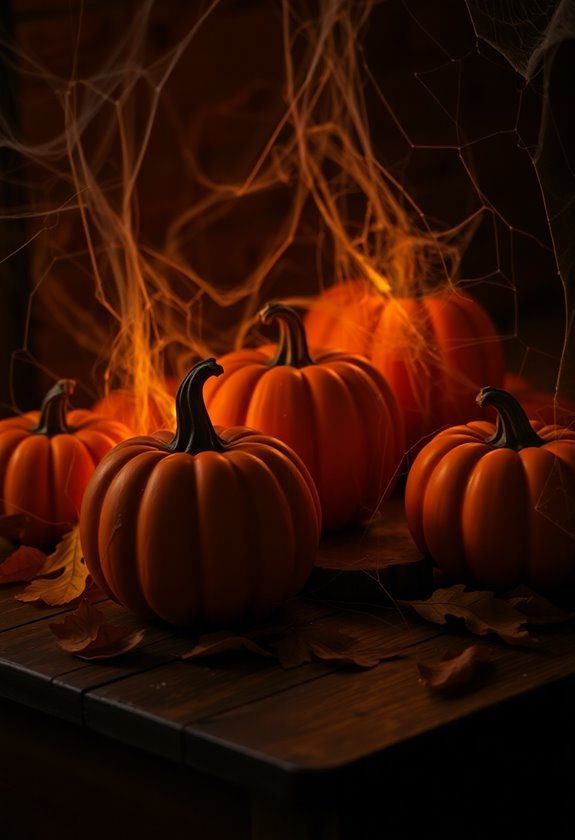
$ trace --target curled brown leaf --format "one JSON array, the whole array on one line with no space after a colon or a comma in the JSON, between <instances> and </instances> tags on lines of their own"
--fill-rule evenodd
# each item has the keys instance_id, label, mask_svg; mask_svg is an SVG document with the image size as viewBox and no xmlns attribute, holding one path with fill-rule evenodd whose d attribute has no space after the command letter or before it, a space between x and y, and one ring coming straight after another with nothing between
<instances>
[{"instance_id":1,"label":"curled brown leaf","mask_svg":"<svg viewBox=\"0 0 575 840\"><path fill-rule=\"evenodd\" d=\"M525 585L520 585L505 595L504 600L523 615L527 624L542 626L564 623L575 619L575 613L566 611Z\"/></svg>"},{"instance_id":2,"label":"curled brown leaf","mask_svg":"<svg viewBox=\"0 0 575 840\"><path fill-rule=\"evenodd\" d=\"M126 653L134 648L142 641L145 630L136 630L120 625L113 625L105 621L103 613L87 601L83 599L76 610L66 615L62 623L53 623L49 624L50 629L57 639L58 643L62 649L82 659L89 660L105 660L114 658Z\"/></svg>"},{"instance_id":3,"label":"curled brown leaf","mask_svg":"<svg viewBox=\"0 0 575 840\"><path fill-rule=\"evenodd\" d=\"M441 692L454 692L469 688L480 668L491 661L494 652L488 647L479 645L472 645L461 651L447 651L440 660L426 663L418 663L418 669L422 680L428 687Z\"/></svg>"},{"instance_id":4,"label":"curled brown leaf","mask_svg":"<svg viewBox=\"0 0 575 840\"><path fill-rule=\"evenodd\" d=\"M14 549L4 561L0 565L0 584L9 584L27 582L34 580L45 563L47 558L44 552L36 548L29 546L21 546Z\"/></svg>"},{"instance_id":5,"label":"curled brown leaf","mask_svg":"<svg viewBox=\"0 0 575 840\"><path fill-rule=\"evenodd\" d=\"M509 603L501 599L495 597L494 593L487 591L467 591L464 585L460 584L451 587L437 589L427 600L401 601L401 606L411 606L422 618L440 625L446 624L448 617L462 619L469 630L476 635L496 634L501 639L510 645L531 647L537 645L537 640L532 637L525 627L527 621L526 616Z\"/></svg>"}]
</instances>

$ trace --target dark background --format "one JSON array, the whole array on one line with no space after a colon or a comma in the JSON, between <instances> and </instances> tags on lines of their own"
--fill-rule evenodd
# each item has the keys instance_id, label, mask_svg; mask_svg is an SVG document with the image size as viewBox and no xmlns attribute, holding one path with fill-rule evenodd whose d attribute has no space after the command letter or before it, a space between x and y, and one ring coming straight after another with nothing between
<instances>
[{"instance_id":1,"label":"dark background","mask_svg":"<svg viewBox=\"0 0 575 840\"><path fill-rule=\"evenodd\" d=\"M423 0L376 2L363 33L363 54L376 85L366 80L365 95L372 140L380 161L403 185L436 229L446 229L472 218L457 280L485 305L503 334L508 365L550 390L556 383L564 333L565 303L540 180L543 173L533 166L543 114L560 117L569 100L565 80L571 77L570 57L556 64L551 112L543 63L529 81L495 48L477 37L465 0L429 4ZM102 390L103 348L116 328L96 300L78 213L47 213L71 198L66 159L50 145L64 130L63 90L73 74L82 79L99 76L116 47L121 58L143 5L132 1L82 3L54 0L14 0L2 6L5 45L1 109L3 134L10 141L2 150L2 217L0 280L0 412L35 406L43 389L58 375L78 378L77 401L88 405ZM161 96L158 114L138 182L139 240L162 250L171 221L204 194L202 186L186 175L187 153L213 178L237 177L248 170L283 112L284 69L281 48L281 4L273 0L222 0L180 59ZM234 290L257 264L289 208L290 186L231 203L222 216L205 217L187 229L186 260L217 288ZM322 227L312 204L306 208L292 245L266 278L261 297L311 295L318 290L317 239ZM198 18L200 5L164 0L153 7L138 59L147 67L177 43ZM204 295L195 301L194 317L201 318L201 341L217 354L229 349L238 320L245 313L244 302L222 307ZM149 90L142 84L133 97L135 131L149 104ZM87 142L94 155L106 126L105 110L89 132ZM319 15L318 3L297 1L292 5L303 19ZM102 178L113 177L115 146L97 165ZM174 289L180 296L192 299L196 288L174 277ZM79 321L65 300L79 301L85 316ZM568 375L559 380L562 395L573 395ZM496 43L502 36L494 29L490 34ZM543 29L548 19L534 22Z\"/></svg>"}]
</instances>

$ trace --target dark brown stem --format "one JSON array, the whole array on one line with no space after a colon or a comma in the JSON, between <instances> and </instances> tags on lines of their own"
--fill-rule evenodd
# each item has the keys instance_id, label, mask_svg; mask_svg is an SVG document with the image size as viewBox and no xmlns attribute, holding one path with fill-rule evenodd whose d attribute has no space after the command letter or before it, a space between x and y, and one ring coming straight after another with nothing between
<instances>
[{"instance_id":1,"label":"dark brown stem","mask_svg":"<svg viewBox=\"0 0 575 840\"><path fill-rule=\"evenodd\" d=\"M171 452L184 452L190 454L195 454L202 451L222 451L226 450L226 444L218 435L213 426L205 405L203 394L204 383L212 376L218 376L223 373L223 369L214 358L209 358L198 363L190 370L181 383L178 389L175 400L175 406L177 426L174 437L167 447Z\"/></svg>"},{"instance_id":2,"label":"dark brown stem","mask_svg":"<svg viewBox=\"0 0 575 840\"><path fill-rule=\"evenodd\" d=\"M507 391L492 387L486 387L481 390L476 398L476 402L482 407L493 406L497 413L496 429L494 435L484 441L494 448L510 448L516 451L529 447L541 447L545 442L534 430L521 404Z\"/></svg>"},{"instance_id":3,"label":"dark brown stem","mask_svg":"<svg viewBox=\"0 0 575 840\"><path fill-rule=\"evenodd\" d=\"M69 379L61 379L45 395L42 405L38 424L31 433L44 435L51 437L61 434L70 434L75 430L67 424L67 413L69 409L69 399L75 389L76 381Z\"/></svg>"},{"instance_id":4,"label":"dark brown stem","mask_svg":"<svg viewBox=\"0 0 575 840\"><path fill-rule=\"evenodd\" d=\"M279 321L280 334L276 356L269 363L269 367L280 366L287 366L299 368L314 364L309 353L304 325L301 319L295 310L288 306L279 302L268 302L260 311L258 317L265 325L275 321Z\"/></svg>"}]
</instances>

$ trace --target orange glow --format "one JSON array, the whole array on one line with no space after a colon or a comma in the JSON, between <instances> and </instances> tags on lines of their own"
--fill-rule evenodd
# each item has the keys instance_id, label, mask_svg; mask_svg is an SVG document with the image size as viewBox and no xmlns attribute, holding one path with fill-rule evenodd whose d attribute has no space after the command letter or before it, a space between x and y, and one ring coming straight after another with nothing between
<instances>
[{"instance_id":1,"label":"orange glow","mask_svg":"<svg viewBox=\"0 0 575 840\"><path fill-rule=\"evenodd\" d=\"M182 125L182 177L198 189L186 210L167 220L162 245L142 239L139 222L139 181L151 138L163 118L162 95L184 52L194 49L197 34L221 4L213 0L179 43L167 50L162 59L146 65L144 46L153 2L147 1L125 34L122 45L99 72L87 78L73 76L60 95L65 121L66 178L73 196L60 210L79 214L96 300L105 312L112 335L76 301L73 289L57 286L48 304L55 323L104 361L104 390L123 388L134 394L136 433L156 428L159 414L163 425L173 425L172 399L164 383L167 373L179 379L194 360L242 345L254 323L256 313L268 295L268 280L297 238L305 235L310 215L315 219L319 281L310 276L309 294L322 285L322 266L330 266L325 285L351 278L364 279L383 295L404 295L450 284L457 271L462 229L435 232L399 183L383 168L372 145L365 95L366 82L376 85L365 66L361 43L374 4L319 0L317 14L300 17L288 0L282 0L284 109L242 176L228 179L208 172L195 156L193 138ZM252 197L276 191L289 195L287 207L241 281L225 288L194 266L192 236L242 207ZM203 314L206 302L213 308L236 307L241 314L215 336ZM73 260L63 241L57 262L37 264L37 284L64 259ZM287 303L310 307L310 297L285 294ZM387 107L380 90L381 108ZM54 79L54 91L62 82Z\"/></svg>"}]
</instances>

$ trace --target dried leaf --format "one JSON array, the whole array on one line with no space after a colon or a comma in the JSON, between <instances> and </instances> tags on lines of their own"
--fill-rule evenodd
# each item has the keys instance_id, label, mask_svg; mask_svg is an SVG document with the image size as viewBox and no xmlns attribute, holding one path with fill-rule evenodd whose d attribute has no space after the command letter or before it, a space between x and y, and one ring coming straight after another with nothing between
<instances>
[{"instance_id":1,"label":"dried leaf","mask_svg":"<svg viewBox=\"0 0 575 840\"><path fill-rule=\"evenodd\" d=\"M191 650L181 654L181 659L194 659L210 657L232 652L245 651L264 657L271 657L273 654L248 637L236 635L227 631L219 631L212 633L203 635Z\"/></svg>"},{"instance_id":2,"label":"dried leaf","mask_svg":"<svg viewBox=\"0 0 575 840\"><path fill-rule=\"evenodd\" d=\"M525 617L526 623L532 625L553 625L566 622L575 619L575 613L565 611L545 598L524 585L520 585L505 595L505 600Z\"/></svg>"},{"instance_id":3,"label":"dried leaf","mask_svg":"<svg viewBox=\"0 0 575 840\"><path fill-rule=\"evenodd\" d=\"M15 514L13 515L6 515L0 516L0 538L13 542L20 542L24 539L26 528L31 524L31 517L24 514Z\"/></svg>"},{"instance_id":4,"label":"dried leaf","mask_svg":"<svg viewBox=\"0 0 575 840\"><path fill-rule=\"evenodd\" d=\"M495 598L493 593L485 591L466 591L464 585L458 584L449 588L437 589L428 600L402 601L400 605L413 607L422 618L437 624L445 625L448 617L463 619L468 629L476 635L496 634L504 641L511 645L532 646L538 643L524 627L527 621L525 616L504 600Z\"/></svg>"},{"instance_id":5,"label":"dried leaf","mask_svg":"<svg viewBox=\"0 0 575 840\"><path fill-rule=\"evenodd\" d=\"M89 604L87 600L83 600L76 610L66 615L62 623L58 624L54 623L49 624L50 629L56 637L61 648L82 659L89 660L104 660L117 657L133 649L142 641L145 630L133 630L124 626L113 625L104 621L104 617L101 611Z\"/></svg>"},{"instance_id":6,"label":"dried leaf","mask_svg":"<svg viewBox=\"0 0 575 840\"><path fill-rule=\"evenodd\" d=\"M491 661L493 653L490 648L479 645L472 645L461 651L449 651L439 660L427 663L418 663L418 669L423 682L429 687L436 690L446 692L453 692L469 687L472 681L480 667Z\"/></svg>"},{"instance_id":7,"label":"dried leaf","mask_svg":"<svg viewBox=\"0 0 575 840\"><path fill-rule=\"evenodd\" d=\"M38 576L53 575L49 578L41 577L33 581L20 595L16 596L18 600L25 602L41 601L50 606L54 606L68 604L81 596L85 590L88 571L83 559L79 535L79 530L78 526L63 537L52 554L47 557L44 565L38 572Z\"/></svg>"},{"instance_id":8,"label":"dried leaf","mask_svg":"<svg viewBox=\"0 0 575 840\"><path fill-rule=\"evenodd\" d=\"M325 661L367 669L375 667L382 661L399 658L399 653L387 651L378 651L373 648L366 648L365 643L353 636L326 628L319 624L310 623L306 625L292 627L275 646L277 657L282 667L290 669L315 660Z\"/></svg>"},{"instance_id":9,"label":"dried leaf","mask_svg":"<svg viewBox=\"0 0 575 840\"><path fill-rule=\"evenodd\" d=\"M36 578L40 570L45 564L47 558L45 553L36 548L28 546L21 546L12 552L0 566L0 584L8 584L32 581Z\"/></svg>"},{"instance_id":10,"label":"dried leaf","mask_svg":"<svg viewBox=\"0 0 575 840\"><path fill-rule=\"evenodd\" d=\"M303 625L294 626L290 624L265 628L257 628L243 635L236 635L228 631L222 631L205 635L200 638L194 648L182 655L182 659L194 659L241 651L247 651L267 658L275 657L283 668L290 669L315 660L319 660L362 668L371 668L386 660L400 658L400 653L387 650L379 650L372 645L366 645L365 641L343 633L333 628L311 622Z\"/></svg>"}]
</instances>

